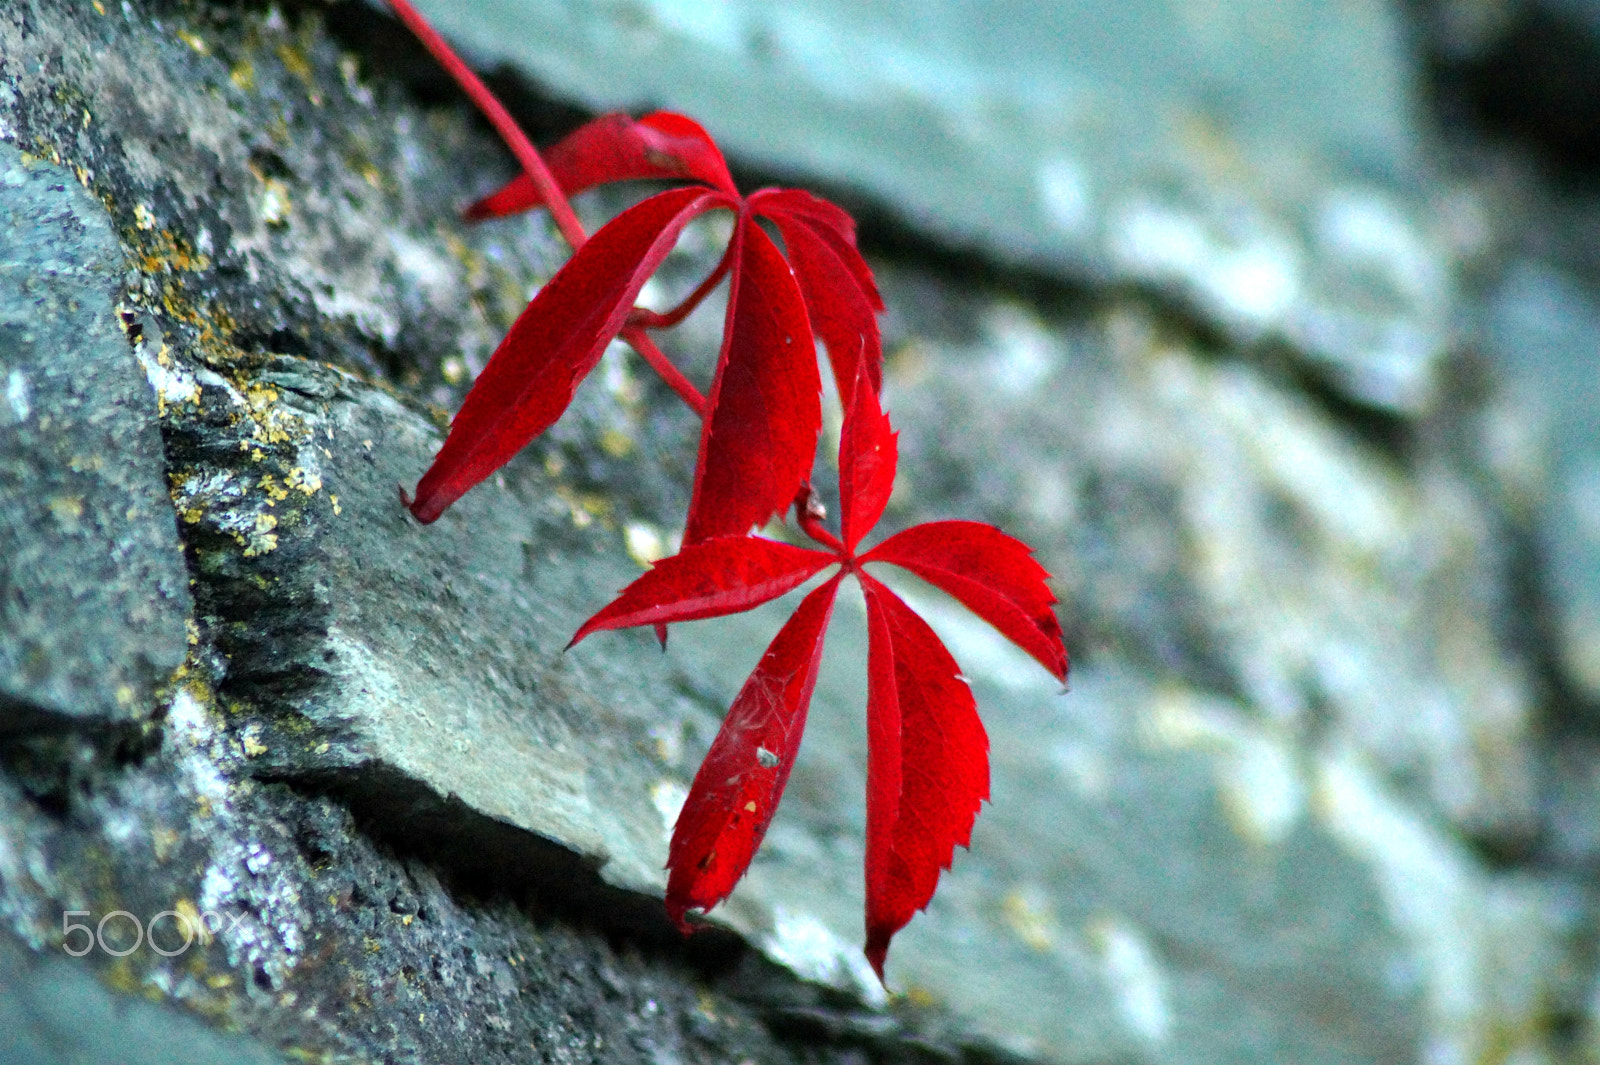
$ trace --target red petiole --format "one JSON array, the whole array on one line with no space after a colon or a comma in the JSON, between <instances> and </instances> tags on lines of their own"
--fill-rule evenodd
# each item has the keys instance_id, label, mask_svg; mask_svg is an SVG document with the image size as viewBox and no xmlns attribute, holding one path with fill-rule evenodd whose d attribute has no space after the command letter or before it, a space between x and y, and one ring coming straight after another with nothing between
<instances>
[{"instance_id":1,"label":"red petiole","mask_svg":"<svg viewBox=\"0 0 1600 1065\"><path fill-rule=\"evenodd\" d=\"M630 326L638 326L648 329L665 329L678 325L695 310L727 274L731 266L733 247L730 243L714 270L687 296L674 308L665 312L655 312L643 307L634 307L628 320Z\"/></svg>"}]
</instances>

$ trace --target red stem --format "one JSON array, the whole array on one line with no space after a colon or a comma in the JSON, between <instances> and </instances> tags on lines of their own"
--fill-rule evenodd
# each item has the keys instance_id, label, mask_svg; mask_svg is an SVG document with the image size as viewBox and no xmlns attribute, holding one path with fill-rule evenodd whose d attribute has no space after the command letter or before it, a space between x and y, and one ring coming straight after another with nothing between
<instances>
[{"instance_id":1,"label":"red stem","mask_svg":"<svg viewBox=\"0 0 1600 1065\"><path fill-rule=\"evenodd\" d=\"M586 234L569 202L549 171L537 150L509 113L487 87L411 4L408 0L387 0L395 13L446 70L490 122L534 184L564 238L575 250L585 242Z\"/></svg>"},{"instance_id":2,"label":"red stem","mask_svg":"<svg viewBox=\"0 0 1600 1065\"><path fill-rule=\"evenodd\" d=\"M662 352L639 325L626 325L621 331L621 335L696 414L703 419L708 407L708 400L698 389Z\"/></svg>"},{"instance_id":3,"label":"red stem","mask_svg":"<svg viewBox=\"0 0 1600 1065\"><path fill-rule=\"evenodd\" d=\"M809 481L800 486L792 505L797 522L802 530L816 542L838 554L841 562L851 569L855 568L854 557L845 544L821 523L826 515L825 508Z\"/></svg>"},{"instance_id":4,"label":"red stem","mask_svg":"<svg viewBox=\"0 0 1600 1065\"><path fill-rule=\"evenodd\" d=\"M677 307L665 312L656 312L637 306L630 312L629 324L651 329L671 328L679 323L696 309L728 272L731 265L733 246L731 241L716 267Z\"/></svg>"}]
</instances>

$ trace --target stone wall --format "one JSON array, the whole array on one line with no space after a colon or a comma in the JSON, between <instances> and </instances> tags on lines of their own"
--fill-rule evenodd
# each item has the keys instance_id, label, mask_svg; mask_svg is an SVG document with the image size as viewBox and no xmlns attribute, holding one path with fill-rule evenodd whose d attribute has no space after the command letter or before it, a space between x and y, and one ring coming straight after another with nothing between
<instances>
[{"instance_id":1,"label":"stone wall","mask_svg":"<svg viewBox=\"0 0 1600 1065\"><path fill-rule=\"evenodd\" d=\"M19 0L0 11L0 1061L746 1062L1580 1062L1594 1059L1600 592L1593 346L1600 326L1584 148L1555 121L1530 129L1505 88L1533 55L1582 70L1591 27L1566 4L1002 3L976 35L957 4L428 3L542 137L606 106L682 108L712 128L747 186L781 175L851 205L886 298L887 400L903 433L891 528L939 516L992 520L1033 544L1055 577L1074 664L1070 692L924 586L905 588L962 662L992 738L993 799L932 904L894 944L885 994L861 958L863 615L853 602L837 612L804 750L761 857L707 931L682 940L660 909L666 836L702 752L784 608L677 628L664 655L645 634L606 634L562 652L575 627L671 540L685 501L695 425L662 385L616 348L559 425L432 526L419 528L396 500L431 460L451 411L513 317L565 255L542 215L467 227L457 212L511 173L506 153L421 52L380 10L358 3ZM719 232L693 226L646 297L666 301L714 261ZM668 338L691 375L709 372L720 316L707 312ZM591 224L626 203L626 189L579 203Z\"/></svg>"}]
</instances>

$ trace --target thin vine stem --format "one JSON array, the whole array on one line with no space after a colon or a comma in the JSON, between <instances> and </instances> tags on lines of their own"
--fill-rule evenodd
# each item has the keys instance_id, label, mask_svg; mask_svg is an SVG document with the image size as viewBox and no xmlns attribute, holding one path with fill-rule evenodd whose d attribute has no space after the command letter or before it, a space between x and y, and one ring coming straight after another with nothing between
<instances>
[{"instance_id":1,"label":"thin vine stem","mask_svg":"<svg viewBox=\"0 0 1600 1065\"><path fill-rule=\"evenodd\" d=\"M811 539L826 548L837 553L849 568L854 569L856 565L853 553L840 538L836 536L821 523L826 518L826 509L811 483L807 480L798 490L792 504L793 511L798 525Z\"/></svg>"},{"instance_id":2,"label":"thin vine stem","mask_svg":"<svg viewBox=\"0 0 1600 1065\"><path fill-rule=\"evenodd\" d=\"M639 325L627 325L621 331L621 336L689 407L699 417L704 419L708 408L708 401L704 395L666 356Z\"/></svg>"},{"instance_id":3,"label":"thin vine stem","mask_svg":"<svg viewBox=\"0 0 1600 1065\"><path fill-rule=\"evenodd\" d=\"M730 270L733 245L731 241L714 270L701 282L699 286L675 307L665 312L656 312L636 306L629 315L629 324L649 329L659 329L670 328L680 323L697 308Z\"/></svg>"},{"instance_id":4,"label":"thin vine stem","mask_svg":"<svg viewBox=\"0 0 1600 1065\"><path fill-rule=\"evenodd\" d=\"M587 240L587 233L535 147L507 110L481 80L407 0L387 0L394 12L451 76L490 122L534 184L566 241L576 250Z\"/></svg>"}]
</instances>

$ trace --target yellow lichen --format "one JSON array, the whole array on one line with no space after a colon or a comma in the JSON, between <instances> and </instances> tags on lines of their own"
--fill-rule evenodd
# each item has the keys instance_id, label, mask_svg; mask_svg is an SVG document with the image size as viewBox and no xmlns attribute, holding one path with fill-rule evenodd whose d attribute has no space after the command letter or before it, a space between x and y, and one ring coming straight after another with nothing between
<instances>
[{"instance_id":1,"label":"yellow lichen","mask_svg":"<svg viewBox=\"0 0 1600 1065\"><path fill-rule=\"evenodd\" d=\"M293 467L287 475L287 483L289 487L299 491L308 497L313 495L322 488L322 482L320 476L316 473L300 467Z\"/></svg>"},{"instance_id":2,"label":"yellow lichen","mask_svg":"<svg viewBox=\"0 0 1600 1065\"><path fill-rule=\"evenodd\" d=\"M49 498L46 505L58 522L65 526L75 526L84 513L84 505L82 496L72 495L59 495Z\"/></svg>"},{"instance_id":3,"label":"yellow lichen","mask_svg":"<svg viewBox=\"0 0 1600 1065\"><path fill-rule=\"evenodd\" d=\"M258 483L268 497L268 505L272 506L289 497L289 490L277 482L273 474L263 474Z\"/></svg>"},{"instance_id":4,"label":"yellow lichen","mask_svg":"<svg viewBox=\"0 0 1600 1065\"><path fill-rule=\"evenodd\" d=\"M287 41L278 45L275 51L285 68L303 84L307 91L307 98L315 106L321 106L323 101L320 91L317 87L313 68L303 52Z\"/></svg>"},{"instance_id":5,"label":"yellow lichen","mask_svg":"<svg viewBox=\"0 0 1600 1065\"><path fill-rule=\"evenodd\" d=\"M1014 889L1005 895L1001 903L1002 917L1013 933L1027 946L1039 952L1047 952L1055 948L1061 937L1061 929L1046 904L1032 893Z\"/></svg>"},{"instance_id":6,"label":"yellow lichen","mask_svg":"<svg viewBox=\"0 0 1600 1065\"><path fill-rule=\"evenodd\" d=\"M135 264L145 273L155 275L206 270L212 265L209 256L198 252L184 240L168 230L154 231L155 218L143 204L135 206L135 223L139 230L150 233L143 241L144 246L135 257ZM163 305L176 316L183 311L182 301L176 293L163 291Z\"/></svg>"},{"instance_id":7,"label":"yellow lichen","mask_svg":"<svg viewBox=\"0 0 1600 1065\"><path fill-rule=\"evenodd\" d=\"M558 485L555 489L555 493L568 507L569 513L574 526L580 529L587 528L598 519L604 527L609 527L613 508L609 500L594 493L576 491L565 485Z\"/></svg>"},{"instance_id":8,"label":"yellow lichen","mask_svg":"<svg viewBox=\"0 0 1600 1065\"><path fill-rule=\"evenodd\" d=\"M153 852L158 862L163 863L168 861L177 848L182 838L179 833L169 828L162 827L153 829L150 834Z\"/></svg>"},{"instance_id":9,"label":"yellow lichen","mask_svg":"<svg viewBox=\"0 0 1600 1065\"><path fill-rule=\"evenodd\" d=\"M276 516L269 514L256 515L253 528L247 537L243 537L244 548L243 555L247 558L260 556L276 549L278 545L278 537L272 530L276 528L277 522Z\"/></svg>"},{"instance_id":10,"label":"yellow lichen","mask_svg":"<svg viewBox=\"0 0 1600 1065\"><path fill-rule=\"evenodd\" d=\"M240 740L241 746L247 757L257 757L268 752L269 748L258 739L258 730L254 728L245 730L241 735Z\"/></svg>"},{"instance_id":11,"label":"yellow lichen","mask_svg":"<svg viewBox=\"0 0 1600 1065\"><path fill-rule=\"evenodd\" d=\"M193 934L195 942L202 946L208 946L213 940L213 930L206 925L202 915L195 903L187 898L181 898L174 904L173 909L187 923Z\"/></svg>"}]
</instances>

